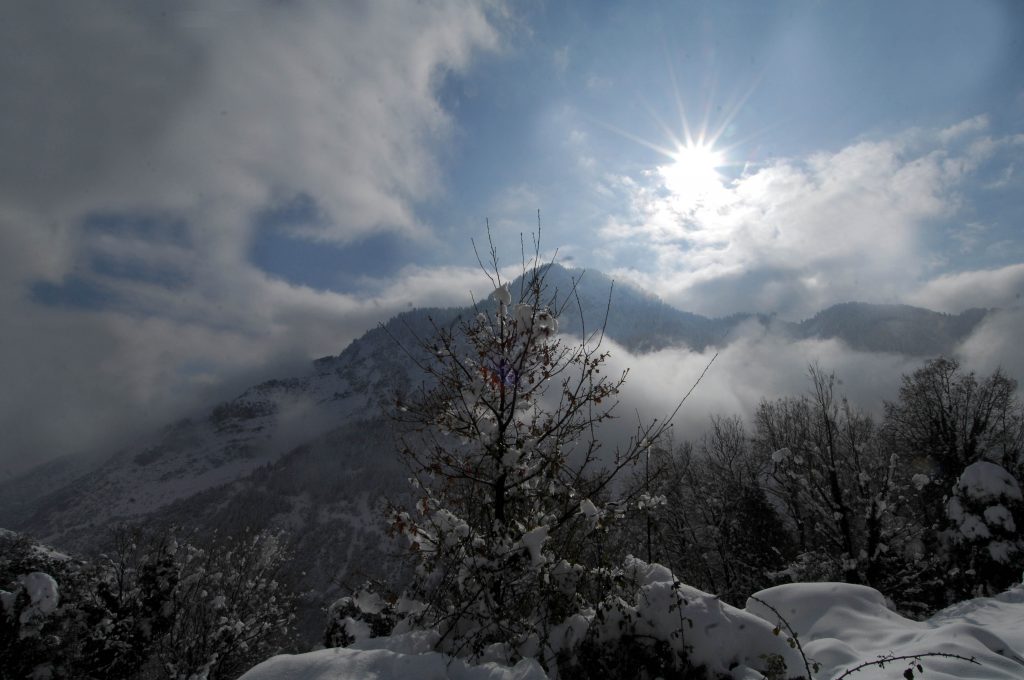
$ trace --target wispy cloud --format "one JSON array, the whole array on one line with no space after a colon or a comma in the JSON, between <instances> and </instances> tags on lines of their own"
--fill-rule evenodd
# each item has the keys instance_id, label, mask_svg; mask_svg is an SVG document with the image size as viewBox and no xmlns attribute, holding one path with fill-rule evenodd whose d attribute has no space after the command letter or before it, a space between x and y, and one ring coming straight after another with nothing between
<instances>
[{"instance_id":1,"label":"wispy cloud","mask_svg":"<svg viewBox=\"0 0 1024 680\"><path fill-rule=\"evenodd\" d=\"M997 369L1001 369L1009 376L1018 381L1018 392L1024 394L1024 354L1020 350L1020 338L1024 336L1024 307L1019 304L1013 307L1004 309L987 317L981 325L961 345L958 352L966 368L984 374L988 374Z\"/></svg>"},{"instance_id":2,"label":"wispy cloud","mask_svg":"<svg viewBox=\"0 0 1024 680\"><path fill-rule=\"evenodd\" d=\"M962 136L984 131L989 128L989 117L986 115L979 115L974 117L960 122L944 129L939 132L939 140L944 144Z\"/></svg>"},{"instance_id":3,"label":"wispy cloud","mask_svg":"<svg viewBox=\"0 0 1024 680\"><path fill-rule=\"evenodd\" d=\"M1019 306L1024 295L1024 264L1016 264L1000 268L984 270L976 270L938 276L928 281L915 290L908 292L906 301L939 311L958 312L972 307L991 308L1007 308Z\"/></svg>"}]
</instances>

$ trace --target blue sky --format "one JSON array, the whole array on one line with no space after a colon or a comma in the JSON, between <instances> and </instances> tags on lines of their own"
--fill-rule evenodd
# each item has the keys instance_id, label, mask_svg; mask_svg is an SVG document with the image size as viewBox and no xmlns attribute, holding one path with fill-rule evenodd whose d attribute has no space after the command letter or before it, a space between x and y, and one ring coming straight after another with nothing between
<instances>
[{"instance_id":1,"label":"blue sky","mask_svg":"<svg viewBox=\"0 0 1024 680\"><path fill-rule=\"evenodd\" d=\"M265 270L299 285L359 292L361 277L388 278L409 264L471 264L466 243L489 217L504 251L515 251L519 233L532 229L535 209L542 209L546 243L577 263L612 271L657 290L661 271L648 266L661 246L641 247L601 234L610 219L637 220L627 207L634 194L616 180L639 179L672 160L650 146L671 150L689 125L694 136L705 130L726 153L720 179L725 185L784 160L797 164L816 154L836 154L857 143L901 143L893 152L897 163L913 162L938 152L958 160L982 139L996 144L965 177L932 188L962 194L955 209L921 218L913 247L916 257L928 256L930 261L897 289L860 292L861 297L895 302L906 287L946 273L1019 263L1024 253L1016 235L1022 215L1014 171L1021 144L1007 142L1023 129L1024 50L1015 30L1024 14L1010 3L900 3L884 8L876 3L652 3L564 3L515 6L515 20L504 24L499 48L482 53L469 69L441 74L435 96L454 124L449 140L434 152L443 189L413 208L443 244L420 248L394 233L333 245L286 236L287 220L259 233L253 248L254 261ZM849 288L809 300L766 300L754 310L724 300L696 301L675 286L661 292L685 307L713 314L737 311L777 311L797 316L857 294ZM946 143L936 137L968 120L977 124ZM305 195L296 201L315 214L316 201ZM684 257L689 244L683 238L669 239ZM734 300L748 299L743 284L737 284ZM753 280L781 280L782 274L752 276Z\"/></svg>"},{"instance_id":2,"label":"blue sky","mask_svg":"<svg viewBox=\"0 0 1024 680\"><path fill-rule=\"evenodd\" d=\"M953 313L972 306L1015 308L1024 286L1024 6L1012 0L872 2L463 2L239 2L125 3L113 1L84 4L16 3L0 15L0 78L6 93L0 127L0 300L7 323L0 344L5 381L0 416L7 437L0 458L12 467L61 453L104 446L244 387L253 379L299 368L310 357L337 352L367 329L412 305L460 304L484 290L469 241L483 238L486 219L508 263L542 211L544 249L573 265L594 268L649 289L679 308L715 316L750 310L799 319L841 301L904 302ZM52 412L60 426L40 422L39 412Z\"/></svg>"}]
</instances>

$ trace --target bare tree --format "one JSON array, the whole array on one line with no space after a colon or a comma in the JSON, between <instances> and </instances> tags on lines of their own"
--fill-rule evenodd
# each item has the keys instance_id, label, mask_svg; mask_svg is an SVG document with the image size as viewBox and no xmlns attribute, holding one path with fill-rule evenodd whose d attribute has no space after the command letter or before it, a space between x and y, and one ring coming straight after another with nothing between
<instances>
[{"instance_id":1,"label":"bare tree","mask_svg":"<svg viewBox=\"0 0 1024 680\"><path fill-rule=\"evenodd\" d=\"M654 499L635 511L636 517L624 533L632 539L632 550L638 554L643 520L648 520L654 531L656 549L652 558L670 567L675 575L686 583L716 594L727 602L741 606L748 596L772 581L771 573L783 569L791 551L791 540L781 517L765 492L763 483L767 470L767 456L755 454L741 419L713 416L707 433L696 447L686 442L674 451L656 450L652 456L651 475L636 474L632 483L633 487L649 489L647 496Z\"/></svg>"},{"instance_id":2,"label":"bare tree","mask_svg":"<svg viewBox=\"0 0 1024 680\"><path fill-rule=\"evenodd\" d=\"M869 417L853 408L846 399L836 394L836 377L813 364L808 371L812 386L809 396L763 401L756 414L756 441L760 449L771 456L768 488L788 517L802 552L812 558L805 561L814 572L799 575L806 578L840 578L848 582L880 586L890 544L905 538L908 530L894 512L905 500L905 478L901 475L894 458L880 445L875 425Z\"/></svg>"},{"instance_id":3,"label":"bare tree","mask_svg":"<svg viewBox=\"0 0 1024 680\"><path fill-rule=\"evenodd\" d=\"M415 510L396 512L391 527L408 538L418 566L413 592L420 603L413 617L418 625L436 628L442 633L438 646L451 654L478 656L496 644L509 659L546 640L546 632L598 594L607 575L601 568L601 530L617 513L601 501L615 492L614 482L665 430L661 424L639 425L627 444L611 452L602 451L598 427L612 417L626 374L608 375L604 366L608 353L602 349L603 324L574 342L558 337L558 317L574 306L583 318L574 290L548 291L538 247L529 261L523 257L522 275L514 285L503 279L493 244L486 270L496 291L472 318L459 320L452 328L436 328L436 337L423 343L430 356L425 362L409 351L427 376L421 387L397 401L405 432L400 449L411 471L418 498Z\"/></svg>"},{"instance_id":4,"label":"bare tree","mask_svg":"<svg viewBox=\"0 0 1024 680\"><path fill-rule=\"evenodd\" d=\"M930 481L923 489L921 510L930 524L941 525L945 512L945 501L962 470L971 463L984 459L996 462L1020 476L1024 446L1024 414L1016 395L1017 383L999 370L980 380L971 372L964 372L956 359L941 357L931 361L909 376L904 376L897 401L885 403L884 434L890 445L904 459L904 464L927 476Z\"/></svg>"}]
</instances>

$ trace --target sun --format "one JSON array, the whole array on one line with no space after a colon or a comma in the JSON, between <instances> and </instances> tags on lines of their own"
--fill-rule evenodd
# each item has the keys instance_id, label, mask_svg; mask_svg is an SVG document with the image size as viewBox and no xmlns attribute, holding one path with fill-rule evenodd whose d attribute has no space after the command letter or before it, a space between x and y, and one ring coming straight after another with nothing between
<instances>
[{"instance_id":1,"label":"sun","mask_svg":"<svg viewBox=\"0 0 1024 680\"><path fill-rule=\"evenodd\" d=\"M721 184L722 178L718 169L725 164L725 154L715 149L711 143L690 143L678 147L675 152L670 154L671 162L661 168L667 187L671 190L690 192L704 190Z\"/></svg>"},{"instance_id":2,"label":"sun","mask_svg":"<svg viewBox=\"0 0 1024 680\"><path fill-rule=\"evenodd\" d=\"M675 94L679 117L679 126L671 125L652 110L651 115L664 134L666 142L658 143L612 125L603 123L609 130L658 153L662 158L643 173L654 181L651 186L660 200L665 200L674 212L692 217L696 211L712 211L721 210L729 198L735 175L730 169L740 165L733 157L744 140L736 138L732 122L749 93L728 106L719 122L712 124L710 103L706 106L702 121L694 127L688 119L682 99L676 86ZM721 143L727 136L729 143Z\"/></svg>"}]
</instances>

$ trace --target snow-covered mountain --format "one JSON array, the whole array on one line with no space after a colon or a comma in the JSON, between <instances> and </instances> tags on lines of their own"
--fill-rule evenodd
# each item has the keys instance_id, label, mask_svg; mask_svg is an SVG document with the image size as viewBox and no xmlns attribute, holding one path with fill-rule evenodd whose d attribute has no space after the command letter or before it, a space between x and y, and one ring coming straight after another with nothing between
<instances>
[{"instance_id":1,"label":"snow-covered mountain","mask_svg":"<svg viewBox=\"0 0 1024 680\"><path fill-rule=\"evenodd\" d=\"M402 315L383 328L372 330L336 356L315 360L306 374L263 382L201 415L176 422L130 448L119 451L94 468L31 502L19 493L16 505L5 491L0 509L0 524L20 529L58 545L75 546L89 541L90 531L115 521L145 516L195 495L244 478L346 424L381 415L385 397L410 379L412 364L398 350L395 340L412 347L414 336L430 336L430 317L441 323L450 322L457 310L425 310ZM31 482L35 488L45 488L41 480L57 473L51 465L4 484L6 489Z\"/></svg>"},{"instance_id":2,"label":"snow-covered mountain","mask_svg":"<svg viewBox=\"0 0 1024 680\"><path fill-rule=\"evenodd\" d=\"M395 341L408 348L416 346L415 337L431 337L431 319L440 325L448 324L469 308L417 310L404 313L352 343L341 354L314 361L306 374L264 382L207 412L176 423L103 460L67 456L47 463L20 476L0 483L0 526L28 528L44 539L59 543L115 519L145 515L197 493L241 478L348 422L381 416L380 402L401 383L415 378L411 363ZM615 286L609 308L612 281L600 273L574 271L555 266L548 273L548 283L564 300L566 291L577 291L583 320L574 304L562 314L561 330L575 335L599 327L607 310L607 336L636 354L681 345L698 351L728 343L739 325L752 322L791 338L838 338L857 350L926 356L948 353L976 327L987 311L974 309L955 316L902 305L838 304L798 324L760 315L741 314L723 318L710 318L676 310L652 295L629 286Z\"/></svg>"},{"instance_id":3,"label":"snow-covered mountain","mask_svg":"<svg viewBox=\"0 0 1024 680\"><path fill-rule=\"evenodd\" d=\"M210 410L173 424L95 465L74 459L51 463L0 485L0 526L17 529L66 550L85 549L110 523L141 518L226 531L266 527L285 528L295 539L311 602L324 602L338 587L339 576L350 587L366 576L381 574L379 514L385 497L398 498L406 488L405 477L396 456L388 412L396 390L421 379L407 351L416 352L418 338L430 338L436 326L448 326L473 308L413 310L402 314L353 342L338 355L315 360L304 374L265 382ZM753 322L794 339L811 337L838 338L860 350L925 355L947 352L968 335L986 313L976 309L954 317L912 307L849 303L832 307L799 324L751 314L714 319L675 310L650 294L628 286L616 286L609 306L610 279L598 273L571 271L554 265L546 276L557 305L574 287L580 299L562 314L561 331L572 334L598 329L607 311L606 335L634 353L682 345L695 350L725 345L739 326Z\"/></svg>"},{"instance_id":4,"label":"snow-covered mountain","mask_svg":"<svg viewBox=\"0 0 1024 680\"><path fill-rule=\"evenodd\" d=\"M418 309L404 313L355 341L339 355L315 360L305 374L264 382L205 413L177 422L99 463L73 458L59 459L0 484L0 525L24 529L56 544L73 543L91 529L117 519L143 516L197 494L244 478L354 421L379 419L385 412L380 408L397 387L417 379L413 364L401 348L416 348L416 338L430 338L434 323L444 327L473 309ZM676 310L654 296L629 286L616 285L609 305L612 281L600 273L567 269L552 265L546 279L558 305L572 289L578 294L582 320L574 302L562 315L561 330L572 335L598 328L607 312L606 335L634 353L681 345L696 350L727 344L738 326L752 321L795 339L814 337L841 339L855 349L929 356L950 351L984 318L985 310L971 310L955 316L907 306L848 303L837 305L797 324L755 314L710 318ZM347 458L342 445L338 458Z\"/></svg>"}]
</instances>

